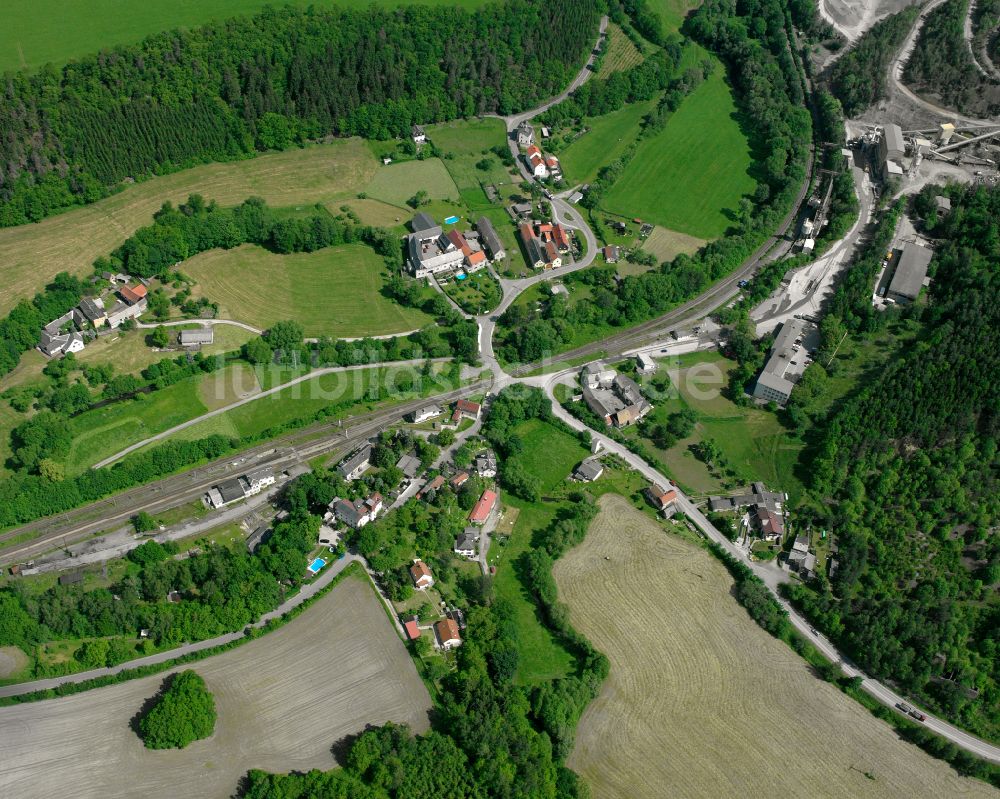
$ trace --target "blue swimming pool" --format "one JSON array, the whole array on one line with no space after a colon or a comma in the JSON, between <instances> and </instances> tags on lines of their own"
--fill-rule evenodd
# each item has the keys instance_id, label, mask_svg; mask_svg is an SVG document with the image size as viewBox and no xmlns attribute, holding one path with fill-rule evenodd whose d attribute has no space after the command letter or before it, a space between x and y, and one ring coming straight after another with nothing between
<instances>
[{"instance_id":1,"label":"blue swimming pool","mask_svg":"<svg viewBox=\"0 0 1000 799\"><path fill-rule=\"evenodd\" d=\"M464 273L460 273L456 274L456 280L457 280L461 281L466 279L467 275Z\"/></svg>"},{"instance_id":2,"label":"blue swimming pool","mask_svg":"<svg viewBox=\"0 0 1000 799\"><path fill-rule=\"evenodd\" d=\"M316 558L313 562L309 564L308 569L311 573L316 574L326 565L326 561L322 558Z\"/></svg>"},{"instance_id":3,"label":"blue swimming pool","mask_svg":"<svg viewBox=\"0 0 1000 799\"><path fill-rule=\"evenodd\" d=\"M456 224L459 220L459 216L453 215L444 219L444 224Z\"/></svg>"}]
</instances>

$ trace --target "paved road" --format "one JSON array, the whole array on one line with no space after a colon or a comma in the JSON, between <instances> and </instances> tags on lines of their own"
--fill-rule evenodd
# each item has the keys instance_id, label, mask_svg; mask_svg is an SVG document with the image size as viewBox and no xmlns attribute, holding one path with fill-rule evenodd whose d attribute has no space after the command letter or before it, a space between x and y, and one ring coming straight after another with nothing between
<instances>
[{"instance_id":1,"label":"paved road","mask_svg":"<svg viewBox=\"0 0 1000 799\"><path fill-rule=\"evenodd\" d=\"M113 667L95 669L67 676L39 680L0 687L0 697L10 697L42 690L54 689L63 684L78 683L95 678L113 675L127 669L159 664L200 651L229 643L244 637L244 630L197 642L187 644L152 655L123 663ZM274 610L265 614L257 621L247 626L261 628L270 620L278 617L306 601L327 585L352 562L357 561L368 567L360 556L348 554L342 559L334 562L312 582L304 586Z\"/></svg>"},{"instance_id":2,"label":"paved road","mask_svg":"<svg viewBox=\"0 0 1000 799\"><path fill-rule=\"evenodd\" d=\"M160 441L201 422L285 390L296 385L310 381L327 374L352 372L374 368L409 366L421 367L428 361L425 359L409 359L411 360L384 362L343 367L325 367L313 370L306 374L262 392L241 399L233 403L205 413L133 444L93 465L92 469L100 469L121 459L127 455L152 443ZM437 362L449 361L449 358L430 359Z\"/></svg>"}]
</instances>

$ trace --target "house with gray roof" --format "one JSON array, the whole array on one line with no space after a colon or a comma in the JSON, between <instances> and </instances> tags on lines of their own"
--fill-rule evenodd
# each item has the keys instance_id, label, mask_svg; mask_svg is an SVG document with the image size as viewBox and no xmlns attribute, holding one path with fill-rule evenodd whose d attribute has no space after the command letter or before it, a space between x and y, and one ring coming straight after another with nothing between
<instances>
[{"instance_id":1,"label":"house with gray roof","mask_svg":"<svg viewBox=\"0 0 1000 799\"><path fill-rule=\"evenodd\" d=\"M367 444L337 465L337 470L345 480L349 482L355 480L371 467L372 444Z\"/></svg>"},{"instance_id":2,"label":"house with gray roof","mask_svg":"<svg viewBox=\"0 0 1000 799\"><path fill-rule=\"evenodd\" d=\"M214 327L207 326L193 329L180 330L179 341L182 346L200 346L213 343L214 339Z\"/></svg>"},{"instance_id":3,"label":"house with gray roof","mask_svg":"<svg viewBox=\"0 0 1000 799\"><path fill-rule=\"evenodd\" d=\"M487 217L483 216L476 223L476 228L489 255L492 262L495 262L504 259L506 255L504 246L497 233L492 223Z\"/></svg>"},{"instance_id":4,"label":"house with gray roof","mask_svg":"<svg viewBox=\"0 0 1000 799\"><path fill-rule=\"evenodd\" d=\"M926 278L929 264L933 257L933 251L914 243L908 243L903 248L886 295L890 299L900 303L906 303L915 300L918 296Z\"/></svg>"}]
</instances>

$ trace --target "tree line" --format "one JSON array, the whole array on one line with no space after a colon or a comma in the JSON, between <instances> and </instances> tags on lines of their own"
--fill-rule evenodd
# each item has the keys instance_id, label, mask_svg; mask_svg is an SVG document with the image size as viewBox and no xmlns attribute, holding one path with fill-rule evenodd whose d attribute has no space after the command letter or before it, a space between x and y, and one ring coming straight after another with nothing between
<instances>
[{"instance_id":1,"label":"tree line","mask_svg":"<svg viewBox=\"0 0 1000 799\"><path fill-rule=\"evenodd\" d=\"M413 5L391 10L266 8L258 14L211 23L193 30L173 30L149 36L140 43L113 47L62 66L3 75L4 100L0 117L0 226L38 220L67 206L95 201L122 183L208 161L244 158L262 150L281 148L330 135L357 135L380 140L409 135L411 125L491 113L508 114L559 92L577 70L592 41L602 4L596 0L512 0L471 10Z\"/></svg>"}]
</instances>

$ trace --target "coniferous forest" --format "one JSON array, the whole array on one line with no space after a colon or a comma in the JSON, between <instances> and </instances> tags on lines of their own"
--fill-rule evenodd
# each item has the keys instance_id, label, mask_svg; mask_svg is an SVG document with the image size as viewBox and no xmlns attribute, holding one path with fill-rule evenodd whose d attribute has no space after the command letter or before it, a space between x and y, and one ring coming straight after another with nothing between
<instances>
[{"instance_id":1,"label":"coniferous forest","mask_svg":"<svg viewBox=\"0 0 1000 799\"><path fill-rule=\"evenodd\" d=\"M0 227L36 221L65 207L94 201L124 182L206 161L235 159L329 135L358 135L378 139L409 135L411 125L490 113L510 113L561 91L581 64L598 28L598 0L512 0L469 12L454 8L407 7L396 10L266 9L256 16L231 19L190 31L174 30L151 36L139 44L119 46L57 68L3 75L0 105Z\"/></svg>"}]
</instances>

